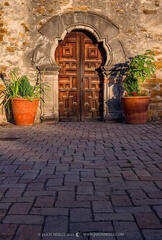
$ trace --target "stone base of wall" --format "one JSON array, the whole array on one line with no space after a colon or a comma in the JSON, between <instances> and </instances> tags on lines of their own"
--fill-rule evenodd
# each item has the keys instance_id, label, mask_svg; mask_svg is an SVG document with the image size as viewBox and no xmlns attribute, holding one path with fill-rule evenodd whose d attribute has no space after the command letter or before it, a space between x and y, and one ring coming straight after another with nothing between
<instances>
[{"instance_id":1,"label":"stone base of wall","mask_svg":"<svg viewBox=\"0 0 162 240\"><path fill-rule=\"evenodd\" d=\"M7 120L4 108L1 106L0 107L0 124L8 122L7 121Z\"/></svg>"}]
</instances>

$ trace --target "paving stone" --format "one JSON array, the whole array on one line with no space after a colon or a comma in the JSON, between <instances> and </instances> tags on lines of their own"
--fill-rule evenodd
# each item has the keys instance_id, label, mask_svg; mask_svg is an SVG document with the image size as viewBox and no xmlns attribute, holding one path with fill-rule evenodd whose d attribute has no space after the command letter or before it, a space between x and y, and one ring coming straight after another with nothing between
<instances>
[{"instance_id":1,"label":"paving stone","mask_svg":"<svg viewBox=\"0 0 162 240\"><path fill-rule=\"evenodd\" d=\"M63 185L63 178L58 178L56 179L49 179L47 183L47 186L59 186Z\"/></svg>"},{"instance_id":2,"label":"paving stone","mask_svg":"<svg viewBox=\"0 0 162 240\"><path fill-rule=\"evenodd\" d=\"M103 190L107 190L109 188L108 183L107 177L106 179L104 178L94 178L96 179L91 180L93 179L89 179L94 182L95 187L96 188L94 189L99 191L99 188Z\"/></svg>"},{"instance_id":3,"label":"paving stone","mask_svg":"<svg viewBox=\"0 0 162 240\"><path fill-rule=\"evenodd\" d=\"M104 178L109 176L108 171L106 169L102 170L96 169L95 172L96 177L103 177Z\"/></svg>"},{"instance_id":4,"label":"paving stone","mask_svg":"<svg viewBox=\"0 0 162 240\"><path fill-rule=\"evenodd\" d=\"M34 240L38 240L40 239L40 235L42 226L40 225L20 225L20 227L19 227L17 232L16 233L16 237L15 235L14 240L25 240L29 239L30 240L30 239Z\"/></svg>"},{"instance_id":5,"label":"paving stone","mask_svg":"<svg viewBox=\"0 0 162 240\"><path fill-rule=\"evenodd\" d=\"M148 229L157 228L161 228L162 230L162 225L159 220L153 212L151 213L136 213L135 216L137 222L140 228L150 228Z\"/></svg>"},{"instance_id":6,"label":"paving stone","mask_svg":"<svg viewBox=\"0 0 162 240\"><path fill-rule=\"evenodd\" d=\"M73 191L59 191L58 194L58 198L57 199L62 201L65 200L65 201L68 200L75 200L75 192Z\"/></svg>"},{"instance_id":7,"label":"paving stone","mask_svg":"<svg viewBox=\"0 0 162 240\"><path fill-rule=\"evenodd\" d=\"M89 186L85 184L85 185L79 186L78 185L77 194L83 194L84 195L89 194L93 194L93 187L94 186L90 185Z\"/></svg>"},{"instance_id":8,"label":"paving stone","mask_svg":"<svg viewBox=\"0 0 162 240\"><path fill-rule=\"evenodd\" d=\"M15 233L18 226L17 224L0 224L0 239L11 239L12 237Z\"/></svg>"},{"instance_id":9,"label":"paving stone","mask_svg":"<svg viewBox=\"0 0 162 240\"><path fill-rule=\"evenodd\" d=\"M53 175L55 170L55 166L51 167L47 167L49 168L45 167L44 169L41 169L40 176L46 176Z\"/></svg>"},{"instance_id":10,"label":"paving stone","mask_svg":"<svg viewBox=\"0 0 162 240\"><path fill-rule=\"evenodd\" d=\"M113 220L118 221L134 221L134 220L133 216L129 213L95 213L94 215L95 221L115 221Z\"/></svg>"},{"instance_id":11,"label":"paving stone","mask_svg":"<svg viewBox=\"0 0 162 240\"><path fill-rule=\"evenodd\" d=\"M138 178L136 174L132 171L132 169L126 171L122 171L122 172L124 179L129 180L129 181L132 180L138 180Z\"/></svg>"},{"instance_id":12,"label":"paving stone","mask_svg":"<svg viewBox=\"0 0 162 240\"><path fill-rule=\"evenodd\" d=\"M45 221L45 224L43 232L56 233L67 233L68 231L68 217L64 216L48 216Z\"/></svg>"},{"instance_id":13,"label":"paving stone","mask_svg":"<svg viewBox=\"0 0 162 240\"><path fill-rule=\"evenodd\" d=\"M120 197L117 195L112 195L111 198L112 202L114 206L124 206L122 207L128 206L132 206L132 204L128 196L126 195L120 195Z\"/></svg>"},{"instance_id":14,"label":"paving stone","mask_svg":"<svg viewBox=\"0 0 162 240\"><path fill-rule=\"evenodd\" d=\"M148 193L149 198L156 199L162 199L162 192L157 190L158 191Z\"/></svg>"},{"instance_id":15,"label":"paving stone","mask_svg":"<svg viewBox=\"0 0 162 240\"><path fill-rule=\"evenodd\" d=\"M54 216L52 215L57 216L67 216L68 214L68 209L66 208L32 208L32 211L31 209L30 214L35 215L39 215L50 216Z\"/></svg>"},{"instance_id":16,"label":"paving stone","mask_svg":"<svg viewBox=\"0 0 162 240\"><path fill-rule=\"evenodd\" d=\"M12 173L13 172L14 173L18 167L18 165L9 165L5 164L7 165L3 167L3 171L5 171L7 173Z\"/></svg>"},{"instance_id":17,"label":"paving stone","mask_svg":"<svg viewBox=\"0 0 162 240\"><path fill-rule=\"evenodd\" d=\"M35 183L45 183L47 179L46 177L38 177L35 179L26 179L28 178L24 179L21 179L20 178L19 183L24 183L28 184Z\"/></svg>"},{"instance_id":18,"label":"paving stone","mask_svg":"<svg viewBox=\"0 0 162 240\"><path fill-rule=\"evenodd\" d=\"M26 188L26 184L16 183L5 183L1 184L1 187L4 188L9 188L14 189L12 188L16 189L21 188L21 189L25 189Z\"/></svg>"},{"instance_id":19,"label":"paving stone","mask_svg":"<svg viewBox=\"0 0 162 240\"><path fill-rule=\"evenodd\" d=\"M114 182L123 182L124 181L122 177L109 177L109 181L113 183Z\"/></svg>"},{"instance_id":20,"label":"paving stone","mask_svg":"<svg viewBox=\"0 0 162 240\"><path fill-rule=\"evenodd\" d=\"M140 184L140 186L145 192L149 193L150 192L157 191L158 190L156 186L153 182L147 181L140 181L139 186Z\"/></svg>"},{"instance_id":21,"label":"paving stone","mask_svg":"<svg viewBox=\"0 0 162 240\"><path fill-rule=\"evenodd\" d=\"M139 189L138 190L134 189L135 190L128 190L128 192L130 195L132 199L140 200L143 199L147 199L148 198L144 192L145 191L143 191Z\"/></svg>"},{"instance_id":22,"label":"paving stone","mask_svg":"<svg viewBox=\"0 0 162 240\"><path fill-rule=\"evenodd\" d=\"M116 207L113 209L117 212L122 213L133 213L131 214L138 213L149 213L153 211L151 210L150 206L140 206L138 207Z\"/></svg>"},{"instance_id":23,"label":"paving stone","mask_svg":"<svg viewBox=\"0 0 162 240\"><path fill-rule=\"evenodd\" d=\"M29 190L30 191L31 189L31 191L39 189L39 190L43 190L44 186L44 184L42 183L31 183L29 184L28 185L28 186L26 190L28 191Z\"/></svg>"},{"instance_id":24,"label":"paving stone","mask_svg":"<svg viewBox=\"0 0 162 240\"><path fill-rule=\"evenodd\" d=\"M21 178L24 179L29 179L27 178L31 179L35 179L37 176L39 172L40 171L32 170L27 171L29 172L24 173L23 177Z\"/></svg>"},{"instance_id":25,"label":"paving stone","mask_svg":"<svg viewBox=\"0 0 162 240\"><path fill-rule=\"evenodd\" d=\"M74 185L78 184L80 180L79 175L80 174L73 174L69 173L71 174L66 174L64 182L65 185L67 185L76 184Z\"/></svg>"},{"instance_id":26,"label":"paving stone","mask_svg":"<svg viewBox=\"0 0 162 240\"><path fill-rule=\"evenodd\" d=\"M8 209L11 205L11 203L1 203L0 201L0 209Z\"/></svg>"},{"instance_id":27,"label":"paving stone","mask_svg":"<svg viewBox=\"0 0 162 240\"><path fill-rule=\"evenodd\" d=\"M83 167L83 163L81 162L72 162L71 165L72 170L73 168L76 169L82 169Z\"/></svg>"},{"instance_id":28,"label":"paving stone","mask_svg":"<svg viewBox=\"0 0 162 240\"><path fill-rule=\"evenodd\" d=\"M104 232L113 232L113 228L111 222L86 222L82 223L71 223L70 226L70 232L74 233L79 232L84 232L82 233L88 232L90 232L88 233L97 231Z\"/></svg>"},{"instance_id":29,"label":"paving stone","mask_svg":"<svg viewBox=\"0 0 162 240\"><path fill-rule=\"evenodd\" d=\"M27 215L8 215L4 218L3 223L23 224L30 224L28 225L35 224L42 224L43 222L43 217L39 216Z\"/></svg>"},{"instance_id":30,"label":"paving stone","mask_svg":"<svg viewBox=\"0 0 162 240\"><path fill-rule=\"evenodd\" d=\"M45 188L49 191L74 191L75 190L75 186L53 186Z\"/></svg>"},{"instance_id":31,"label":"paving stone","mask_svg":"<svg viewBox=\"0 0 162 240\"><path fill-rule=\"evenodd\" d=\"M11 207L9 211L9 214L13 215L22 214L22 215L24 214L28 214L29 211L32 205L31 203L14 203Z\"/></svg>"},{"instance_id":32,"label":"paving stone","mask_svg":"<svg viewBox=\"0 0 162 240\"><path fill-rule=\"evenodd\" d=\"M65 164L61 164L61 165L56 166L56 172L59 171L64 171L62 172L67 171L69 170L69 165Z\"/></svg>"},{"instance_id":33,"label":"paving stone","mask_svg":"<svg viewBox=\"0 0 162 240\"><path fill-rule=\"evenodd\" d=\"M153 206L153 208L156 212L159 218L162 219L162 205L160 206Z\"/></svg>"},{"instance_id":34,"label":"paving stone","mask_svg":"<svg viewBox=\"0 0 162 240\"><path fill-rule=\"evenodd\" d=\"M53 179L64 179L64 173L62 172L58 172L52 175L47 176L49 175L46 176L42 176L46 178L46 182L49 178L49 180ZM60 180L60 181L61 181L62 180Z\"/></svg>"},{"instance_id":35,"label":"paving stone","mask_svg":"<svg viewBox=\"0 0 162 240\"><path fill-rule=\"evenodd\" d=\"M82 208L89 208L90 206L90 202L88 201L56 201L56 202L55 206L58 207L62 208L63 207L68 208L66 207L71 208L77 208L75 207Z\"/></svg>"},{"instance_id":36,"label":"paving stone","mask_svg":"<svg viewBox=\"0 0 162 240\"><path fill-rule=\"evenodd\" d=\"M28 203L32 202L30 203L34 202L35 197L4 197L3 199L2 197L1 203L9 203L14 202L12 203L16 202Z\"/></svg>"},{"instance_id":37,"label":"paving stone","mask_svg":"<svg viewBox=\"0 0 162 240\"><path fill-rule=\"evenodd\" d=\"M88 170L90 171L85 170L87 171L82 172L84 171L81 171L81 178L86 178L87 179L91 177L94 177L94 170Z\"/></svg>"},{"instance_id":38,"label":"paving stone","mask_svg":"<svg viewBox=\"0 0 162 240\"><path fill-rule=\"evenodd\" d=\"M11 196L17 197L21 197L24 191L24 188L20 188L16 189L13 188L12 190L11 188L6 192L5 197L13 197Z\"/></svg>"},{"instance_id":39,"label":"paving stone","mask_svg":"<svg viewBox=\"0 0 162 240\"><path fill-rule=\"evenodd\" d=\"M109 213L113 212L112 206L110 201L93 201L92 204L93 211L96 213L97 212L111 212Z\"/></svg>"},{"instance_id":40,"label":"paving stone","mask_svg":"<svg viewBox=\"0 0 162 240\"><path fill-rule=\"evenodd\" d=\"M37 170L42 169L45 167L46 163L44 162L36 162L34 165L33 169L39 169ZM28 164L29 164L29 163L28 162Z\"/></svg>"},{"instance_id":41,"label":"paving stone","mask_svg":"<svg viewBox=\"0 0 162 240\"><path fill-rule=\"evenodd\" d=\"M147 230L143 230L143 234L146 240L161 240L162 238L162 229L155 229L157 230L149 229L145 229Z\"/></svg>"},{"instance_id":42,"label":"paving stone","mask_svg":"<svg viewBox=\"0 0 162 240\"><path fill-rule=\"evenodd\" d=\"M19 181L20 177L21 176L14 176L5 174L4 177L7 177L5 179L5 183L17 183ZM15 175L15 174L14 173L14 175Z\"/></svg>"},{"instance_id":43,"label":"paving stone","mask_svg":"<svg viewBox=\"0 0 162 240\"><path fill-rule=\"evenodd\" d=\"M137 176L140 177L148 177L149 176L150 177L151 176L149 172L147 170L143 169L141 169L135 168L134 170Z\"/></svg>"},{"instance_id":44,"label":"paving stone","mask_svg":"<svg viewBox=\"0 0 162 240\"><path fill-rule=\"evenodd\" d=\"M157 205L162 204L162 199L150 199L138 200L134 200L132 199L133 202L135 206L146 205Z\"/></svg>"},{"instance_id":45,"label":"paving stone","mask_svg":"<svg viewBox=\"0 0 162 240\"><path fill-rule=\"evenodd\" d=\"M80 201L93 201L98 200L99 201L103 201L107 200L107 198L104 193L100 195L99 194L97 195L77 195L77 200Z\"/></svg>"},{"instance_id":46,"label":"paving stone","mask_svg":"<svg viewBox=\"0 0 162 240\"><path fill-rule=\"evenodd\" d=\"M32 164L21 164L18 169L19 170L31 170L32 169L34 165Z\"/></svg>"},{"instance_id":47,"label":"paving stone","mask_svg":"<svg viewBox=\"0 0 162 240\"><path fill-rule=\"evenodd\" d=\"M119 240L123 238L125 240L125 239L128 240L143 240L143 237L142 237L136 224L137 223L131 222L116 222L116 221L112 224L114 224L115 232L117 233L121 233L125 236L121 237L117 237L118 240L119 238Z\"/></svg>"},{"instance_id":48,"label":"paving stone","mask_svg":"<svg viewBox=\"0 0 162 240\"><path fill-rule=\"evenodd\" d=\"M156 184L161 191L162 189L162 181L156 181Z\"/></svg>"},{"instance_id":49,"label":"paving stone","mask_svg":"<svg viewBox=\"0 0 162 240\"><path fill-rule=\"evenodd\" d=\"M49 207L52 207L54 203L55 199L55 197L45 196L42 196L38 197L34 205L34 207L47 207L45 208Z\"/></svg>"},{"instance_id":50,"label":"paving stone","mask_svg":"<svg viewBox=\"0 0 162 240\"><path fill-rule=\"evenodd\" d=\"M70 211L70 221L73 222L84 222L91 221L92 219L92 214L90 209L82 208L72 208Z\"/></svg>"},{"instance_id":51,"label":"paving stone","mask_svg":"<svg viewBox=\"0 0 162 240\"><path fill-rule=\"evenodd\" d=\"M42 191L38 189L39 190L31 191L26 191L23 195L24 197L28 197L43 196L55 196L56 194L56 192L54 191L47 191L49 190L45 191Z\"/></svg>"},{"instance_id":52,"label":"paving stone","mask_svg":"<svg viewBox=\"0 0 162 240\"><path fill-rule=\"evenodd\" d=\"M5 209L0 209L0 222L2 220L7 213L7 210Z\"/></svg>"}]
</instances>

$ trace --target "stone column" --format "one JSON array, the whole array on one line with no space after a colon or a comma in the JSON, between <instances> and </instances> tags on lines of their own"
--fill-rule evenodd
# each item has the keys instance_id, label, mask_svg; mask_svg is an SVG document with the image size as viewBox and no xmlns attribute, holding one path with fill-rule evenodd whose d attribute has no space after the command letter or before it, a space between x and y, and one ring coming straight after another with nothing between
<instances>
[{"instance_id":1,"label":"stone column","mask_svg":"<svg viewBox=\"0 0 162 240\"><path fill-rule=\"evenodd\" d=\"M104 66L104 67L102 70L102 71L104 75L104 114L104 121L109 120L122 119L122 115L121 102L122 89L121 82L116 80L113 75L112 72L113 66Z\"/></svg>"},{"instance_id":2,"label":"stone column","mask_svg":"<svg viewBox=\"0 0 162 240\"><path fill-rule=\"evenodd\" d=\"M43 66L39 67L39 68L41 75L41 79L44 79L47 84L47 87L45 87L44 91L42 94L42 98L44 102L41 101L41 106L40 104L41 111L41 115L40 113L41 120L54 120L58 121L59 120L59 116L58 97L58 74L60 67L56 65L51 65L53 66Z\"/></svg>"}]
</instances>

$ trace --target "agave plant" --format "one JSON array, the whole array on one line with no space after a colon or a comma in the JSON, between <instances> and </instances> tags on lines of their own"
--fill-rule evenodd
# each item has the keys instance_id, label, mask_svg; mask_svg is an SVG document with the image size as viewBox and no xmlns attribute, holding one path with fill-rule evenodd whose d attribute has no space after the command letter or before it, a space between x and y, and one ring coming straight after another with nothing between
<instances>
[{"instance_id":1,"label":"agave plant","mask_svg":"<svg viewBox=\"0 0 162 240\"><path fill-rule=\"evenodd\" d=\"M3 75L1 73L0 75L0 79L1 77L4 86L2 92L1 90L1 95L0 97L3 98L2 104L3 103L5 107L5 109L6 107L9 113L10 109L10 103L13 98L24 98L30 100L28 101L32 101L36 98L41 98L39 99L43 100L41 97L41 93L44 92L44 91L47 86L46 82L36 81L35 85L31 85L29 77L26 75L19 76L19 75L16 70L14 70L10 72L10 79L5 79Z\"/></svg>"}]
</instances>

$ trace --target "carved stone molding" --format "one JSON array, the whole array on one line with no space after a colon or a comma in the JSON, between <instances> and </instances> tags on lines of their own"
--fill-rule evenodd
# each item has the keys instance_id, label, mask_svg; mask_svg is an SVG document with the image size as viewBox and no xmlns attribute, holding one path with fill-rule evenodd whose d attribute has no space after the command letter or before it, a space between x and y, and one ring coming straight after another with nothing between
<instances>
[{"instance_id":1,"label":"carved stone molding","mask_svg":"<svg viewBox=\"0 0 162 240\"><path fill-rule=\"evenodd\" d=\"M108 18L92 12L85 12L77 11L75 12L71 12L56 16L53 17L40 28L39 31L42 37L38 41L38 43L34 51L33 60L34 65L39 66L45 64L47 65L56 64L55 61L54 54L55 50L58 45L58 41L64 39L65 35L75 29L81 29L86 30L92 33L96 38L98 42L102 42L106 52L107 56L106 63L105 61L105 66L109 66L114 64L120 60L123 60L125 56L123 51L121 42L117 38L119 32L119 28L108 19Z\"/></svg>"}]
</instances>

